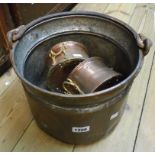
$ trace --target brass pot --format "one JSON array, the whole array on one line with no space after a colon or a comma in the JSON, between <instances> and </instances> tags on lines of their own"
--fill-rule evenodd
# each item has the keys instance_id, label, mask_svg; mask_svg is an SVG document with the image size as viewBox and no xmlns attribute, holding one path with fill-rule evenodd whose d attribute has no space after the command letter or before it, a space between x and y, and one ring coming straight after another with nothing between
<instances>
[{"instance_id":1,"label":"brass pot","mask_svg":"<svg viewBox=\"0 0 155 155\"><path fill-rule=\"evenodd\" d=\"M85 60L75 67L71 73L69 75L66 81L64 81L63 86L65 90L69 93L74 94L78 92L80 94L85 94L94 92L108 88L118 83L122 79L122 75L119 73L118 73L111 68L107 67L104 63L102 58L98 57L92 57Z\"/></svg>"}]
</instances>

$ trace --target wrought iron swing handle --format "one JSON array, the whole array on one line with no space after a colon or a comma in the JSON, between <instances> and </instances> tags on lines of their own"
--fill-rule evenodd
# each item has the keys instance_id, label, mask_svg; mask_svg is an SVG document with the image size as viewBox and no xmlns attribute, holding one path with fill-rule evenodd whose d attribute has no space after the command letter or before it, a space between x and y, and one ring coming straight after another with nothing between
<instances>
[{"instance_id":1,"label":"wrought iron swing handle","mask_svg":"<svg viewBox=\"0 0 155 155\"><path fill-rule=\"evenodd\" d=\"M138 34L137 38L137 42L138 46L142 51L144 56L146 56L149 52L152 45L152 41L146 37L142 34Z\"/></svg>"}]
</instances>

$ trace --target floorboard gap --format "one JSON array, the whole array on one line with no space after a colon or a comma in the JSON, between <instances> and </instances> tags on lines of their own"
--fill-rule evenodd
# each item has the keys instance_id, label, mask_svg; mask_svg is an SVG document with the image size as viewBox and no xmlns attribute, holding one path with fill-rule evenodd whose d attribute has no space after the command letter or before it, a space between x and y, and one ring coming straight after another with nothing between
<instances>
[{"instance_id":1,"label":"floorboard gap","mask_svg":"<svg viewBox=\"0 0 155 155\"><path fill-rule=\"evenodd\" d=\"M148 82L147 83L146 90L143 103L142 106L142 108L140 116L138 125L135 139L134 141L133 152L135 151L136 144L139 130L142 118L143 112L145 105L145 104L147 93L148 88L151 76L151 74L154 62L155 56L155 50L154 52L152 61L151 68L149 74Z\"/></svg>"},{"instance_id":2,"label":"floorboard gap","mask_svg":"<svg viewBox=\"0 0 155 155\"><path fill-rule=\"evenodd\" d=\"M24 130L24 131L19 138L11 150L11 152L13 152L16 146L23 136L31 124L34 119L32 117L32 119L25 129Z\"/></svg>"}]
</instances>

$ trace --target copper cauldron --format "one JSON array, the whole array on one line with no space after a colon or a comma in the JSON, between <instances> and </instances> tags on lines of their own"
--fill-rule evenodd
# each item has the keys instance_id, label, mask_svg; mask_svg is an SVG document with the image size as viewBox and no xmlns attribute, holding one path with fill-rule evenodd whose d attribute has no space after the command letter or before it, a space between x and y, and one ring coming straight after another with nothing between
<instances>
[{"instance_id":1,"label":"copper cauldron","mask_svg":"<svg viewBox=\"0 0 155 155\"><path fill-rule=\"evenodd\" d=\"M65 142L73 144L86 144L94 142L107 135L112 132L121 119L128 94L133 81L141 69L145 55L149 52L151 45L151 41L145 37L143 37L125 23L107 15L91 12L71 12L73 11L48 15L35 20L25 26L21 26L14 30L11 30L8 34L8 38L12 46L11 55L12 64L18 76L21 80L33 115L39 127L54 137ZM116 72L121 73L125 78L112 87L99 91L87 94L64 94L57 92L50 91L46 88L42 88L41 85L44 81L42 75L47 65L46 61L44 61L47 57L52 46L53 46L59 42L64 42L70 40L84 44L87 48L89 57L94 57L96 56L101 57L106 65L112 67ZM84 81L88 83L90 81Z\"/></svg>"}]
</instances>

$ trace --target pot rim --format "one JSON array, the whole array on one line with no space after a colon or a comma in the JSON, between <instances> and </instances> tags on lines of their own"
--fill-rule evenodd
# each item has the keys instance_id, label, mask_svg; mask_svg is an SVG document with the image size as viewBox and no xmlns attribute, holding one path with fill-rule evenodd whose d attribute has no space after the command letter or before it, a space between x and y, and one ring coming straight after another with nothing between
<instances>
[{"instance_id":1,"label":"pot rim","mask_svg":"<svg viewBox=\"0 0 155 155\"><path fill-rule=\"evenodd\" d=\"M16 47L21 37L27 32L31 30L35 26L42 24L43 21L47 21L50 19L60 17L66 17L71 15L76 16L82 16L95 17L107 19L118 24L130 32L133 36L136 42L137 36L138 35L135 31L135 30L128 25L122 21L116 18L112 17L111 16L95 12L85 11L73 11L71 12L65 12L57 13L45 16L44 16L33 21L26 25L27 27L26 31L23 34L14 44L12 49L10 53L11 53L10 55L13 67L18 77L26 84L40 92L49 95L57 96L67 98L80 98L91 97L107 93L119 88L120 87L124 85L129 81L134 79L139 72L139 71L141 68L144 56L141 49L137 46L139 53L139 55L136 66L130 75L124 79L124 80L117 84L109 88L100 91L87 94L75 94L77 95L69 94L65 94L49 91L33 84L23 77L19 72L15 64L14 54L15 50ZM41 22L40 20L41 18L42 20ZM38 22L39 21L39 24Z\"/></svg>"}]
</instances>

